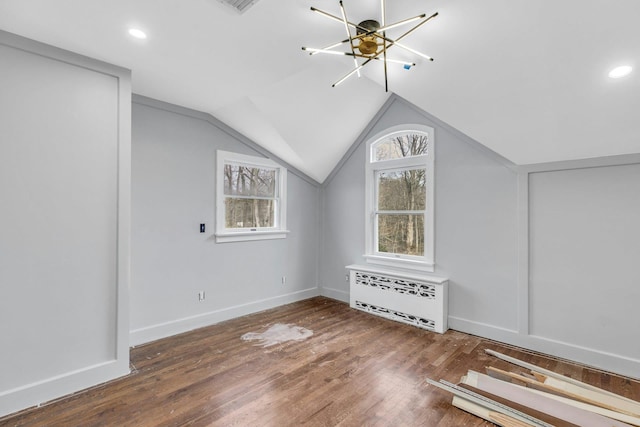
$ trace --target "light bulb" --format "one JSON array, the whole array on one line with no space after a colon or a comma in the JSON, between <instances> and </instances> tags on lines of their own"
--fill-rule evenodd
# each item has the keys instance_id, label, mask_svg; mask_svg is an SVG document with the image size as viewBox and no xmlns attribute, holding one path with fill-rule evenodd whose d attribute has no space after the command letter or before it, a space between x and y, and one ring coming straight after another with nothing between
<instances>
[{"instance_id":1,"label":"light bulb","mask_svg":"<svg viewBox=\"0 0 640 427\"><path fill-rule=\"evenodd\" d=\"M632 69L632 67L628 65L622 65L624 66L619 66L611 70L608 75L611 78L620 78L625 76L631 73Z\"/></svg>"},{"instance_id":2,"label":"light bulb","mask_svg":"<svg viewBox=\"0 0 640 427\"><path fill-rule=\"evenodd\" d=\"M146 33L143 31L139 29L135 28L130 28L128 31L129 34L133 37L139 39L146 39L147 37Z\"/></svg>"}]
</instances>

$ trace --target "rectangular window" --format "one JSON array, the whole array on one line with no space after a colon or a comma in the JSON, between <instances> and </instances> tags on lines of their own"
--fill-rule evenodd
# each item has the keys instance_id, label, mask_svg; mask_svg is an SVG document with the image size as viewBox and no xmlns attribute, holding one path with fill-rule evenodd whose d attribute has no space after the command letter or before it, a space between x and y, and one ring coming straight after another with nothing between
<instances>
[{"instance_id":1,"label":"rectangular window","mask_svg":"<svg viewBox=\"0 0 640 427\"><path fill-rule=\"evenodd\" d=\"M424 226L426 198L425 168L376 172L377 192L377 200L375 212L377 229L377 251L383 253L424 256Z\"/></svg>"},{"instance_id":2,"label":"rectangular window","mask_svg":"<svg viewBox=\"0 0 640 427\"><path fill-rule=\"evenodd\" d=\"M278 170L269 168L253 167L227 163L224 167L225 226L226 229L259 228L273 228L275 224L275 215L277 200L276 186L278 178Z\"/></svg>"},{"instance_id":3,"label":"rectangular window","mask_svg":"<svg viewBox=\"0 0 640 427\"><path fill-rule=\"evenodd\" d=\"M216 233L216 242L224 242L281 238L286 237L286 169L274 162L268 159L237 154L218 150L218 160L217 177L218 181Z\"/></svg>"}]
</instances>

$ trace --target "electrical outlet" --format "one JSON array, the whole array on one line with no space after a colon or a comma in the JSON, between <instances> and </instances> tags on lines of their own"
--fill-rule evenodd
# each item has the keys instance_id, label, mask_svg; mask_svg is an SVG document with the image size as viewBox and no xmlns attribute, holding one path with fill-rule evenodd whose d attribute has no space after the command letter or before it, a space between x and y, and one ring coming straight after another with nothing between
<instances>
[{"instance_id":1,"label":"electrical outlet","mask_svg":"<svg viewBox=\"0 0 640 427\"><path fill-rule=\"evenodd\" d=\"M200 225L200 233L204 233L205 231L205 225L206 224L202 223Z\"/></svg>"},{"instance_id":2,"label":"electrical outlet","mask_svg":"<svg viewBox=\"0 0 640 427\"><path fill-rule=\"evenodd\" d=\"M205 299L205 291L200 291L198 294L198 300L200 301L204 301Z\"/></svg>"},{"instance_id":3,"label":"electrical outlet","mask_svg":"<svg viewBox=\"0 0 640 427\"><path fill-rule=\"evenodd\" d=\"M345 281L348 282L349 282L349 276L347 273L345 276Z\"/></svg>"},{"instance_id":4,"label":"electrical outlet","mask_svg":"<svg viewBox=\"0 0 640 427\"><path fill-rule=\"evenodd\" d=\"M281 284L286 284L286 276L282 276L281 282L283 283Z\"/></svg>"}]
</instances>

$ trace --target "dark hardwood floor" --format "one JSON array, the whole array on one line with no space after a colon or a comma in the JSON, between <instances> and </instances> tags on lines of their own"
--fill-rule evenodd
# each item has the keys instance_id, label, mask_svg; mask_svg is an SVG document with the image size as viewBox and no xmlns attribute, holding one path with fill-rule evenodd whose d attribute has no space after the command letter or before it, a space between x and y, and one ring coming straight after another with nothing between
<instances>
[{"instance_id":1,"label":"dark hardwood floor","mask_svg":"<svg viewBox=\"0 0 640 427\"><path fill-rule=\"evenodd\" d=\"M442 379L457 383L469 368L483 372L487 365L516 372L519 368L485 354L484 349L490 348L640 401L640 383L632 380L534 354L454 331L441 335L376 317L349 308L346 304L322 296L221 323L131 349L131 361L135 368L131 375L0 420L0 426L396 426L488 426L493 425L451 406L451 395L428 385L425 378ZM314 335L304 341L292 341L266 348L240 338L246 332L261 332L273 323L289 323L312 330Z\"/></svg>"}]
</instances>

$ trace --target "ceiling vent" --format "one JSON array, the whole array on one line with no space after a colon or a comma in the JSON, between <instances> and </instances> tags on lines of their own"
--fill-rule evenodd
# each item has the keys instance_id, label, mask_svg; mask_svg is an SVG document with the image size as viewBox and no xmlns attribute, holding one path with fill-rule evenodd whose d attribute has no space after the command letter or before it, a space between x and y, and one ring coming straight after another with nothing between
<instances>
[{"instance_id":1,"label":"ceiling vent","mask_svg":"<svg viewBox=\"0 0 640 427\"><path fill-rule=\"evenodd\" d=\"M218 0L222 3L233 8L235 10L240 13L244 12L257 2L259 0Z\"/></svg>"}]
</instances>

